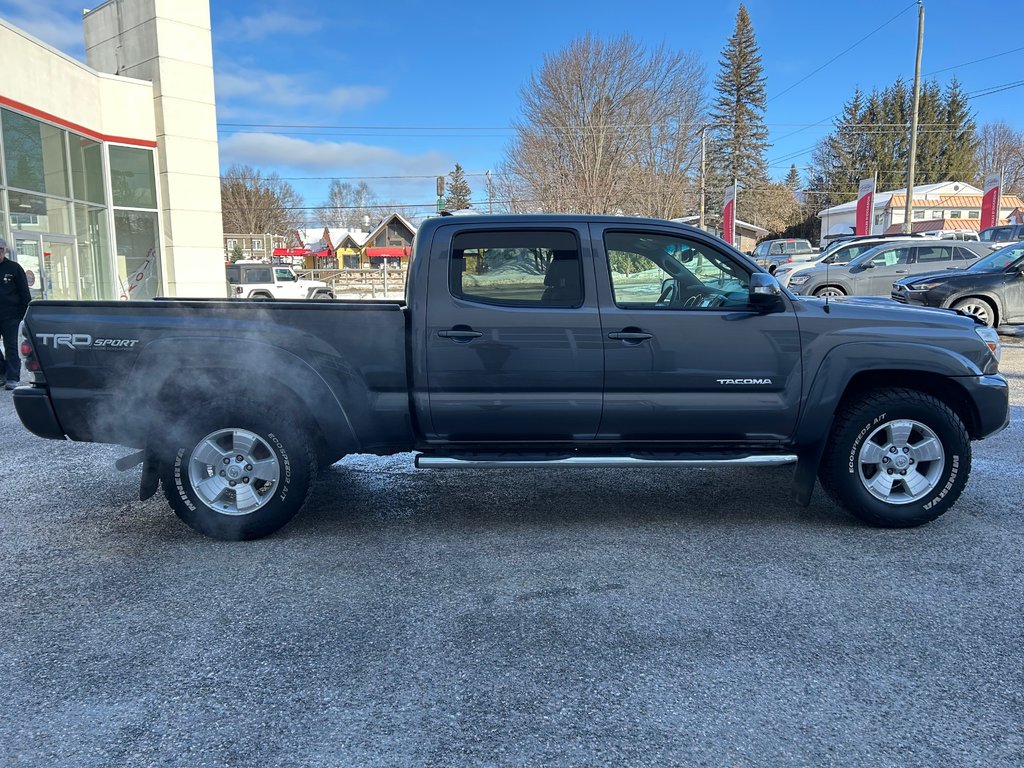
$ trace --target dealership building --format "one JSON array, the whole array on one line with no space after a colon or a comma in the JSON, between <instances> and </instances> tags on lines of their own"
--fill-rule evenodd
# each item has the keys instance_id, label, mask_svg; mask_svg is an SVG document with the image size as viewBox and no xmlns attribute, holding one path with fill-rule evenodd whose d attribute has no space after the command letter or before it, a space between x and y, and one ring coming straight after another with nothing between
<instances>
[{"instance_id":1,"label":"dealership building","mask_svg":"<svg viewBox=\"0 0 1024 768\"><path fill-rule=\"evenodd\" d=\"M112 0L83 13L86 65L0 19L0 228L17 261L26 268L34 298L100 300L148 299L158 295L225 296L218 155L209 7L208 0Z\"/></svg>"}]
</instances>

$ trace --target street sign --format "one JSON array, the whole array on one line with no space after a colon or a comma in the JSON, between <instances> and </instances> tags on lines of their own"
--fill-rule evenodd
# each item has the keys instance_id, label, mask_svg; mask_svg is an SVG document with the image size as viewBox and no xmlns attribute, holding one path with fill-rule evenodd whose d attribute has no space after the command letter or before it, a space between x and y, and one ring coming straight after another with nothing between
<instances>
[{"instance_id":1,"label":"street sign","mask_svg":"<svg viewBox=\"0 0 1024 768\"><path fill-rule=\"evenodd\" d=\"M436 183L436 191L438 198L443 197L445 189L445 176L437 176Z\"/></svg>"}]
</instances>

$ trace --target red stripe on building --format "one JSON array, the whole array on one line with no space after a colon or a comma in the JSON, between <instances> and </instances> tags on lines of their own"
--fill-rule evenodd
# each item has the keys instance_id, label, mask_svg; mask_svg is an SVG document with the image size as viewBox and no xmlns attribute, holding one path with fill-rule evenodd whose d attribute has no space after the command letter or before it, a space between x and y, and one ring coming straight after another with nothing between
<instances>
[{"instance_id":1,"label":"red stripe on building","mask_svg":"<svg viewBox=\"0 0 1024 768\"><path fill-rule=\"evenodd\" d=\"M0 104L25 113L32 116L58 125L65 128L85 135L98 141L139 146L150 148L154 148L158 145L156 141L131 138L103 134L59 117L0 95Z\"/></svg>"}]
</instances>

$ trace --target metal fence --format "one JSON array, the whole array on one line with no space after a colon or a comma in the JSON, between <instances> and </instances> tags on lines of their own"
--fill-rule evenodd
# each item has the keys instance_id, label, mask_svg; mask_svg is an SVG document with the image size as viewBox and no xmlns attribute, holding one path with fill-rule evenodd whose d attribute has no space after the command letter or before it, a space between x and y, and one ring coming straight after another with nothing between
<instances>
[{"instance_id":1,"label":"metal fence","mask_svg":"<svg viewBox=\"0 0 1024 768\"><path fill-rule=\"evenodd\" d=\"M404 268L385 269L330 269L296 270L301 278L322 281L328 285L337 298L360 299L386 298L393 299L403 298L405 294L406 272Z\"/></svg>"}]
</instances>

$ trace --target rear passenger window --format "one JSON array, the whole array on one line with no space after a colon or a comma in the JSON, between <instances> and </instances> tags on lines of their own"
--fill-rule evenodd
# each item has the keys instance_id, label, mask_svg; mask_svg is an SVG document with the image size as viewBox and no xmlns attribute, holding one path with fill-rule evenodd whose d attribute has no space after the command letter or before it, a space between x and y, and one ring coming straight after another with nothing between
<instances>
[{"instance_id":1,"label":"rear passenger window","mask_svg":"<svg viewBox=\"0 0 1024 768\"><path fill-rule=\"evenodd\" d=\"M583 302L583 284L579 244L574 233L561 231L468 232L456 235L453 242L449 271L450 291L454 297L482 303L509 306L580 307Z\"/></svg>"},{"instance_id":2,"label":"rear passenger window","mask_svg":"<svg viewBox=\"0 0 1024 768\"><path fill-rule=\"evenodd\" d=\"M924 263L947 262L951 261L951 248L947 246L927 246L927 247L917 247L917 259L918 263Z\"/></svg>"}]
</instances>

